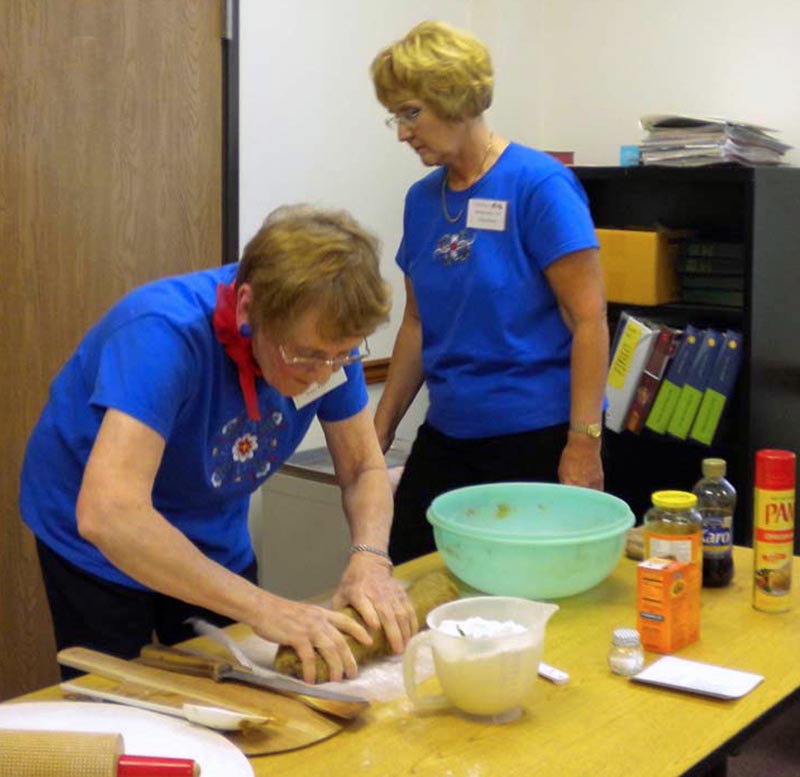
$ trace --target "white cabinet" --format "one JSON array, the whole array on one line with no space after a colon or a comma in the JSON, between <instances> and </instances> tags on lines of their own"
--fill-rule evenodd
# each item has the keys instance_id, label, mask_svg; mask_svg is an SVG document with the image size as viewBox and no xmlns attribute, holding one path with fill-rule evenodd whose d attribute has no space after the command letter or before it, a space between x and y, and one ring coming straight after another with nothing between
<instances>
[{"instance_id":1,"label":"white cabinet","mask_svg":"<svg viewBox=\"0 0 800 777\"><path fill-rule=\"evenodd\" d=\"M251 504L250 527L259 567L259 584L273 593L293 599L309 598L335 587L347 561L349 545L349 532L341 504L341 492L331 476L327 482L313 479L294 468L285 467L269 479Z\"/></svg>"},{"instance_id":2,"label":"white cabinet","mask_svg":"<svg viewBox=\"0 0 800 777\"><path fill-rule=\"evenodd\" d=\"M333 468L326 447L297 452L278 473L269 478L261 490L252 496L249 516L250 530L259 566L259 582L262 587L276 594L293 599L309 598L330 590L336 586L347 561L350 543L350 535L341 502L341 492L334 479ZM398 439L387 454L389 468L401 467L405 460L410 443Z\"/></svg>"}]
</instances>

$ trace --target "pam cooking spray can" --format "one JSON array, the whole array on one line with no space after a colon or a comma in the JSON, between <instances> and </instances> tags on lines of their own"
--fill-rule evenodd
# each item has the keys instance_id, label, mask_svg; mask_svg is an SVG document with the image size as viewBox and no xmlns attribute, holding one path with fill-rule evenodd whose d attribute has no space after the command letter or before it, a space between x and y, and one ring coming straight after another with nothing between
<instances>
[{"instance_id":1,"label":"pam cooking spray can","mask_svg":"<svg viewBox=\"0 0 800 777\"><path fill-rule=\"evenodd\" d=\"M795 453L784 450L764 449L756 453L754 504L754 571L753 605L756 609L772 613L785 612L791 608L791 582L794 544L795 476Z\"/></svg>"}]
</instances>

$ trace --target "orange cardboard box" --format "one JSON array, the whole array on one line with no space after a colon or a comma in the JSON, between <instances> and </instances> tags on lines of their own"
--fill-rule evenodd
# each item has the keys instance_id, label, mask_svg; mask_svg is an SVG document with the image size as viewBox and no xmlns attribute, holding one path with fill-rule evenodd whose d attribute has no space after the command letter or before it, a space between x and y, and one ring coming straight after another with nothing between
<instances>
[{"instance_id":1,"label":"orange cardboard box","mask_svg":"<svg viewBox=\"0 0 800 777\"><path fill-rule=\"evenodd\" d=\"M700 604L701 576L698 565L664 558L651 558L639 563L637 571L637 626L643 646L646 650L659 653L672 653L700 638Z\"/></svg>"},{"instance_id":2,"label":"orange cardboard box","mask_svg":"<svg viewBox=\"0 0 800 777\"><path fill-rule=\"evenodd\" d=\"M679 297L679 290L677 270L677 248L671 239L675 233L664 230L623 230L598 228L596 232L600 247L600 257L604 278L607 299L612 302L643 305L657 305L677 301Z\"/></svg>"}]
</instances>

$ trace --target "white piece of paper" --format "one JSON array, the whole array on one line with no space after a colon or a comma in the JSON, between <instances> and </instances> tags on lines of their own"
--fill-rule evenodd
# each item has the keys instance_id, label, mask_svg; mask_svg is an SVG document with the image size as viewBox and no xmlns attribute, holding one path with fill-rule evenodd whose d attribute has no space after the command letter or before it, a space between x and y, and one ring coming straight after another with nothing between
<instances>
[{"instance_id":1,"label":"white piece of paper","mask_svg":"<svg viewBox=\"0 0 800 777\"><path fill-rule=\"evenodd\" d=\"M496 231L504 231L506 227L507 202L502 200L471 198L468 203L467 227L473 229L480 229Z\"/></svg>"},{"instance_id":2,"label":"white piece of paper","mask_svg":"<svg viewBox=\"0 0 800 777\"><path fill-rule=\"evenodd\" d=\"M735 699L746 695L765 678L761 675L706 663L688 660L670 656L665 656L653 663L642 671L630 678L633 681L725 699Z\"/></svg>"}]
</instances>

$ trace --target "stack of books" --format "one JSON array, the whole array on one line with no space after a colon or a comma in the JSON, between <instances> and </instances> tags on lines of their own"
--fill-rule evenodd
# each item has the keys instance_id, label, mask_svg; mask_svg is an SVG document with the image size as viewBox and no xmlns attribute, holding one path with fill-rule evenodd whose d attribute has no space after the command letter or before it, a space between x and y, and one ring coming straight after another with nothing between
<instances>
[{"instance_id":1,"label":"stack of books","mask_svg":"<svg viewBox=\"0 0 800 777\"><path fill-rule=\"evenodd\" d=\"M678 251L677 266L681 302L689 304L715 305L739 308L744 308L746 247L741 243L694 239L690 239L680 242Z\"/></svg>"},{"instance_id":2,"label":"stack of books","mask_svg":"<svg viewBox=\"0 0 800 777\"><path fill-rule=\"evenodd\" d=\"M778 140L771 135L776 130L758 125L728 119L654 114L641 117L640 124L646 135L641 144L641 164L646 165L655 165L689 167L715 164L734 163L750 165L776 165L782 162L784 154L793 147Z\"/></svg>"},{"instance_id":3,"label":"stack of books","mask_svg":"<svg viewBox=\"0 0 800 777\"><path fill-rule=\"evenodd\" d=\"M682 440L688 439L707 446L712 445L727 403L734 389L741 364L742 334L734 330L700 329L689 323L681 330L642 319L623 310L616 330L606 391L607 405L605 424L610 431L640 434L646 427L651 433L664 434Z\"/></svg>"}]
</instances>

